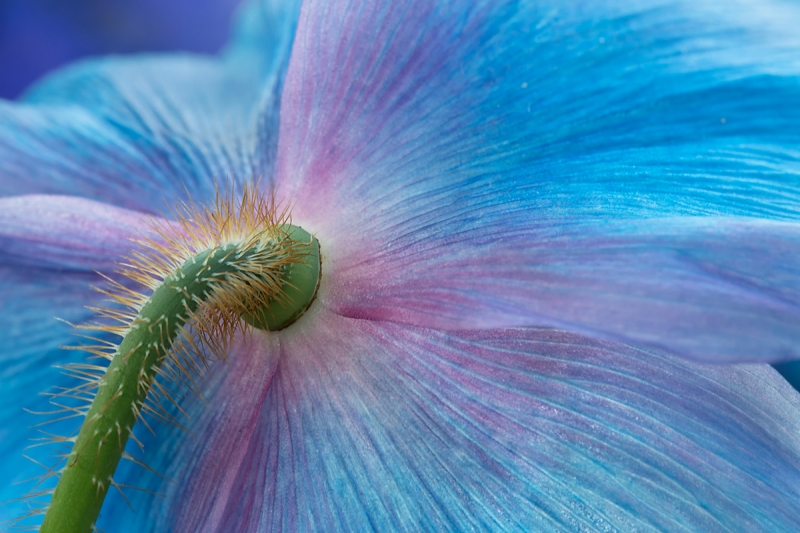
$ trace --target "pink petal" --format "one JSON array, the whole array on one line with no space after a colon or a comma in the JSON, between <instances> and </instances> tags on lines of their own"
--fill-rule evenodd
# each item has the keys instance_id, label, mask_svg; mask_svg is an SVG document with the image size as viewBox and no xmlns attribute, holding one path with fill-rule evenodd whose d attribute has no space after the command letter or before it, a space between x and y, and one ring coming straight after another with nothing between
<instances>
[{"instance_id":1,"label":"pink petal","mask_svg":"<svg viewBox=\"0 0 800 533\"><path fill-rule=\"evenodd\" d=\"M800 397L768 366L703 366L677 358L552 330L526 329L449 333L339 317L324 311L271 340L259 335L233 352L229 371L217 374L218 383L197 426L197 438L163 439L158 450L148 451L178 484L163 486L168 499L143 499L137 504L153 511L136 515L130 527L148 531L381 531L414 530L548 531L602 528L626 530L791 530L799 526L796 505L800 490Z\"/></svg>"},{"instance_id":2,"label":"pink petal","mask_svg":"<svg viewBox=\"0 0 800 533\"><path fill-rule=\"evenodd\" d=\"M765 221L757 219L696 217L571 226L541 223L530 227L474 229L460 234L433 230L409 246L388 246L332 258L329 304L341 314L359 318L388 320L443 329L482 328L539 324L664 349L695 359L713 362L759 361L766 362L800 358L800 229L799 223Z\"/></svg>"},{"instance_id":3,"label":"pink petal","mask_svg":"<svg viewBox=\"0 0 800 533\"><path fill-rule=\"evenodd\" d=\"M78 197L49 195L28 195L14 197L0 198L0 249L3 253L3 262L8 263L64 270L113 271L117 265L135 246L132 239L140 239L151 233L151 223L163 220L141 213Z\"/></svg>"}]
</instances>

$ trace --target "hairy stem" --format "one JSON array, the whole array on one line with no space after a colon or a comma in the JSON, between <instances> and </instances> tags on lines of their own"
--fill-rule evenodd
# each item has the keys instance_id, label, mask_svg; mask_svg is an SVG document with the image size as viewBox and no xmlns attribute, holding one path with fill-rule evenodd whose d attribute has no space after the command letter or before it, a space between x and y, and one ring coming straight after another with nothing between
<instances>
[{"instance_id":1,"label":"hairy stem","mask_svg":"<svg viewBox=\"0 0 800 533\"><path fill-rule=\"evenodd\" d=\"M226 284L246 265L245 277L235 278L239 288L258 271L247 258L250 253L262 262L265 256L257 249L240 250L234 243L202 252L188 260L158 286L130 325L105 374L98 383L96 395L89 409L59 480L40 530L44 533L89 533L93 528L132 430L144 407L147 395L161 367L185 325L204 303L226 291ZM291 241L305 246L309 250L294 264L263 265L263 275L278 276L278 282L282 287L281 296L267 311L262 311L263 319L255 322L251 315L248 321L270 330L281 329L295 320L307 308L314 296L319 275L319 249L317 241L300 228L290 227Z\"/></svg>"}]
</instances>

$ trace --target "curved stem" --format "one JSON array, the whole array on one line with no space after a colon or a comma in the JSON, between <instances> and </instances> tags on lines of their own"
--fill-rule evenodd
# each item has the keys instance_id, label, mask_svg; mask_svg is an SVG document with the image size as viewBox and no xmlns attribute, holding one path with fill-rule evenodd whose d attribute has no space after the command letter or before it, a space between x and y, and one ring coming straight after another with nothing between
<instances>
[{"instance_id":1,"label":"curved stem","mask_svg":"<svg viewBox=\"0 0 800 533\"><path fill-rule=\"evenodd\" d=\"M237 249L236 245L231 244L203 252L188 260L158 286L130 325L105 374L98 383L97 391L63 470L41 527L40 533L89 533L93 528L132 430L144 406L148 392L182 329L202 304L225 289L225 283L233 275L239 274L243 264L247 265L244 280L253 278L253 266L247 264L247 254L258 255L258 251ZM317 241L299 228L290 227L291 243L312 248L297 263L288 265L276 258L277 267L270 269L270 265L262 265L264 274L274 276L278 271L285 289L297 289L299 279L314 278L310 295L303 303L291 298L279 298L277 306L285 316L283 323L270 323L266 329L281 329L296 319L307 307L314 295L319 274L319 249ZM305 234L305 242L293 240ZM314 272L303 272L308 266ZM265 313L274 319L275 313ZM308 286L301 287L308 293Z\"/></svg>"}]
</instances>

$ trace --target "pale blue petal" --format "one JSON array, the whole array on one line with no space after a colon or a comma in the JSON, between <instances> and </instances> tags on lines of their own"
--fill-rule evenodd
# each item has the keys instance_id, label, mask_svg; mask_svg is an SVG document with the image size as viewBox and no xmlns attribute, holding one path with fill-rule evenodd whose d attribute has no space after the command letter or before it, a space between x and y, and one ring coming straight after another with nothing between
<instances>
[{"instance_id":1,"label":"pale blue petal","mask_svg":"<svg viewBox=\"0 0 800 533\"><path fill-rule=\"evenodd\" d=\"M212 191L216 179L224 182L229 176L258 174L262 170L251 144L255 126L252 114L260 93L258 83L234 76L215 60L187 56L143 59L111 59L94 61L68 69L38 87L23 104L0 103L0 192L6 195L25 194L76 194L135 209L158 212L166 209L163 198L185 197L184 184L193 196L204 198Z\"/></svg>"},{"instance_id":2,"label":"pale blue petal","mask_svg":"<svg viewBox=\"0 0 800 533\"><path fill-rule=\"evenodd\" d=\"M235 30L235 39L225 48L224 55L226 61L235 63L241 68L249 70L260 69L261 75L267 79L281 69L285 70L289 57L301 4L301 0L251 0L243 3L236 18Z\"/></svg>"},{"instance_id":3,"label":"pale blue petal","mask_svg":"<svg viewBox=\"0 0 800 533\"><path fill-rule=\"evenodd\" d=\"M81 195L157 214L188 194L202 201L214 195L216 184L241 183L270 176L276 141L277 101L289 50L287 44L293 33L291 8L248 14L242 19L259 19L253 24L272 37L271 41L262 40L259 54L245 46L235 47L223 58L183 55L120 57L88 61L60 71L33 88L19 104L0 102L0 195L39 193ZM243 41L253 40L245 31Z\"/></svg>"}]
</instances>

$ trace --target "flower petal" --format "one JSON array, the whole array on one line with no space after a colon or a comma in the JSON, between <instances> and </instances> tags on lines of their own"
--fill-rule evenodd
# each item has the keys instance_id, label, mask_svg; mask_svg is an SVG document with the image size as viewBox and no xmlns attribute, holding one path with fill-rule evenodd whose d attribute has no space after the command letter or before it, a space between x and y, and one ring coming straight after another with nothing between
<instances>
[{"instance_id":1,"label":"flower petal","mask_svg":"<svg viewBox=\"0 0 800 533\"><path fill-rule=\"evenodd\" d=\"M800 360L800 227L800 223L741 218L683 217L601 224L561 225L540 223L512 228L478 226L459 233L433 227L405 246L386 246L366 254L357 251L331 262L331 292L324 297L339 314L361 318L389 320L443 329L462 329L537 324L552 326L601 337L666 349L694 359L713 362Z\"/></svg>"},{"instance_id":2,"label":"flower petal","mask_svg":"<svg viewBox=\"0 0 800 533\"><path fill-rule=\"evenodd\" d=\"M224 530L224 524L231 520L230 513L242 506L242 517L246 518L256 512L262 496L263 476L246 446L259 428L259 419L278 364L280 349L279 335L253 331L245 337L234 341L228 351L228 361L211 363L208 382L204 388L202 402L195 395L184 399L180 408L189 414L191 435L174 427L155 427L158 433L154 437L144 429L134 430L145 446L144 461L163 475L181 477L180 485L169 483L169 487L158 486L165 479L142 469L141 465L123 462L115 474L116 481L152 491L148 494L128 493L124 499L119 494L109 493L101 519L107 520L107 525L127 523L131 531L172 531L176 511L168 505L155 504L147 499L152 495L167 490L185 506L196 506L196 512L191 513L183 527L187 530L203 531ZM245 499L239 489L242 479L254 476L251 490ZM153 509L152 513L136 512L131 515L128 500L133 501L134 509ZM186 482L187 470L195 471L198 483ZM129 444L131 455L142 456L141 449ZM179 458L186 461L177 472L174 467ZM175 413L177 418L185 417L184 413ZM210 479L215 479L215 483L205 483ZM246 528L235 531L251 531Z\"/></svg>"},{"instance_id":3,"label":"flower petal","mask_svg":"<svg viewBox=\"0 0 800 533\"><path fill-rule=\"evenodd\" d=\"M789 531L800 526L796 510L800 489L800 397L768 366L709 366L552 330L529 329L450 333L344 318L323 312L317 315L311 328L288 330L280 335L280 359L274 372L270 367L276 344L243 353L253 372L242 371L237 360L202 417L222 425L204 424L198 438L166 439L154 455L178 485L167 485L166 501L147 499L145 509L156 508L131 519L130 530L171 531L223 531L571 531L596 529L694 531L740 530ZM171 526L153 519L153 515L171 519ZM237 383L244 378L244 391L237 391ZM263 401L259 415L252 409Z\"/></svg>"},{"instance_id":4,"label":"flower petal","mask_svg":"<svg viewBox=\"0 0 800 533\"><path fill-rule=\"evenodd\" d=\"M800 39L794 30L800 11L784 2L653 0L633 2L487 2L406 0L385 5L365 1L313 0L304 3L283 98L278 174L286 193L297 199L300 212L333 219L342 211L350 215L349 229L378 217L370 226L396 225L398 234L434 209L446 211L437 221L454 224L479 203L484 213L504 221L569 215L607 217L719 214L798 218L800 179L797 124L800 111L775 104L800 97Z\"/></svg>"},{"instance_id":5,"label":"flower petal","mask_svg":"<svg viewBox=\"0 0 800 533\"><path fill-rule=\"evenodd\" d=\"M236 37L225 49L225 59L230 62L238 63L236 67L251 70L261 68L261 74L264 78L285 73L294 36L301 3L301 0L251 0L243 3L236 19Z\"/></svg>"},{"instance_id":6,"label":"flower petal","mask_svg":"<svg viewBox=\"0 0 800 533\"><path fill-rule=\"evenodd\" d=\"M184 184L196 198L213 190L213 179L234 173L251 175L258 172L251 147L246 144L246 137L251 134L252 122L244 119L252 110L258 95L258 86L234 78L228 80L224 69L212 60L183 57L162 59L118 59L97 61L68 69L33 93L26 104L0 103L0 192L5 195L37 193L56 194L78 194L141 210L156 211L164 207L153 200L164 196L185 197ZM234 105L223 95L239 94Z\"/></svg>"},{"instance_id":7,"label":"flower petal","mask_svg":"<svg viewBox=\"0 0 800 533\"><path fill-rule=\"evenodd\" d=\"M70 413L53 414L48 416L34 414L60 410L40 393L55 391L59 387L75 386L75 380L62 375L52 365L79 361L85 363L86 353L60 349L65 345L78 345L77 339L70 336L70 326L65 322L84 323L92 313L84 307L96 299L91 296L89 284L97 284L98 278L92 274L73 272L66 274L33 269L25 272L0 265L0 390L0 470L3 474L0 489L0 525L21 517L31 510L32 500L17 500L35 484L22 482L46 474L46 470L23 456L30 456L48 466L56 466L55 452L64 451L51 446L27 449L49 434L67 435L76 425L74 420L38 426Z\"/></svg>"},{"instance_id":8,"label":"flower petal","mask_svg":"<svg viewBox=\"0 0 800 533\"><path fill-rule=\"evenodd\" d=\"M553 325L595 335L664 347L692 358L717 361L773 361L800 356L797 311L800 276L798 231L792 224L760 224L755 217L797 223L800 218L800 108L787 109L777 102L800 101L800 40L790 29L800 18L797 8L776 2L704 2L651 0L642 2L393 2L388 6L365 2L307 2L304 6L284 93L277 173L279 190L295 201L293 220L317 233L328 255L341 313L441 328ZM661 221L678 216L709 217L706 221ZM748 263L742 276L725 262ZM777 242L783 257L766 249Z\"/></svg>"},{"instance_id":9,"label":"flower petal","mask_svg":"<svg viewBox=\"0 0 800 533\"><path fill-rule=\"evenodd\" d=\"M123 258L127 256L135 245L131 240L141 238L152 230L151 224L157 222L167 224L164 220L133 211L73 196L38 195L26 195L16 197L0 198L0 250L2 254L2 263L19 267L28 265L59 270L80 270L112 272Z\"/></svg>"},{"instance_id":10,"label":"flower petal","mask_svg":"<svg viewBox=\"0 0 800 533\"><path fill-rule=\"evenodd\" d=\"M292 9L249 9L240 24L246 29L255 26L269 35L256 54L249 32L242 30L244 44L232 47L224 59L188 55L150 56L93 60L65 69L36 86L19 105L0 101L0 195L39 193L81 195L148 212L157 212L164 207L155 198L186 198L187 192L197 199L213 197L216 186L229 180L241 183L271 174L276 142L278 96L289 52L287 44L293 34Z\"/></svg>"}]
</instances>

